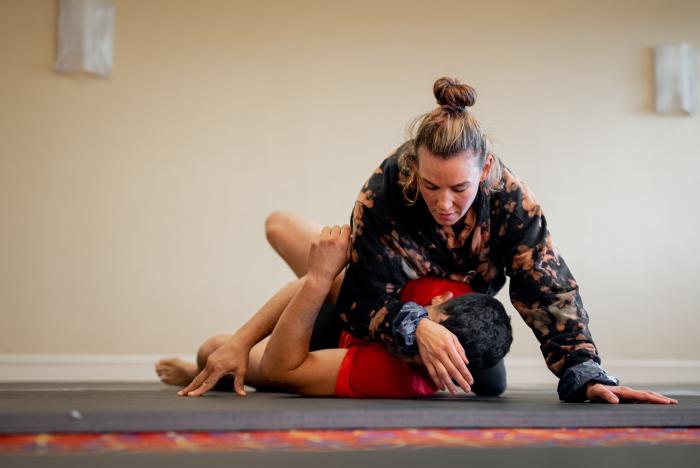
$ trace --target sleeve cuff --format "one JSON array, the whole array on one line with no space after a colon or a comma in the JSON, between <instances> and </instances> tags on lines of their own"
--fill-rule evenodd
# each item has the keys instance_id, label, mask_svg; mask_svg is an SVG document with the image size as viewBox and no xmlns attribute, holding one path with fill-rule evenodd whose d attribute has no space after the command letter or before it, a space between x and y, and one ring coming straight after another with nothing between
<instances>
[{"instance_id":1,"label":"sleeve cuff","mask_svg":"<svg viewBox=\"0 0 700 468\"><path fill-rule=\"evenodd\" d=\"M567 369L562 376L559 382L557 390L560 400L568 402L582 402L587 400L586 395L586 385L590 382L600 383L606 385L616 386L620 383L618 378L607 374L595 361L589 360L573 366Z\"/></svg>"},{"instance_id":2,"label":"sleeve cuff","mask_svg":"<svg viewBox=\"0 0 700 468\"><path fill-rule=\"evenodd\" d=\"M402 307L394 320L393 325L394 342L389 350L394 354L401 356L412 356L418 352L415 334L417 326L420 320L428 318L428 314L426 309L414 302L407 302Z\"/></svg>"}]
</instances>

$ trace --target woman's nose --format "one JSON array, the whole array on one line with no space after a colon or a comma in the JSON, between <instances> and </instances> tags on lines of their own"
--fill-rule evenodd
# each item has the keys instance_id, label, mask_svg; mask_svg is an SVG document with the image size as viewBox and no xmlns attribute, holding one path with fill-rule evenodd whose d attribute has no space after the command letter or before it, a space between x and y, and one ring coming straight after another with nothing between
<instances>
[{"instance_id":1,"label":"woman's nose","mask_svg":"<svg viewBox=\"0 0 700 468\"><path fill-rule=\"evenodd\" d=\"M437 205L438 209L445 210L445 211L451 208L452 203L450 197L446 195L440 195L438 198Z\"/></svg>"}]
</instances>

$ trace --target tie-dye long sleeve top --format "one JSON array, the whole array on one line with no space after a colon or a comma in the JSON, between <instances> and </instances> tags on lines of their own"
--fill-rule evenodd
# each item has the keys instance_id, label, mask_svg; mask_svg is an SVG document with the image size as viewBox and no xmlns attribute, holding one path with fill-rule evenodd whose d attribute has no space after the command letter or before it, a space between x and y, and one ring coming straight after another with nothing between
<instances>
[{"instance_id":1,"label":"tie-dye long sleeve top","mask_svg":"<svg viewBox=\"0 0 700 468\"><path fill-rule=\"evenodd\" d=\"M503 190L488 195L481 191L463 220L450 227L437 225L421 197L412 205L407 203L402 191L398 161L401 152L413 150L412 142L408 142L382 162L362 188L353 211L351 221L354 237L350 261L338 301L338 312L346 329L357 336L369 336L384 342L392 352L402 354L416 353L415 327L404 327L415 308L406 306L397 298L406 280L428 275L466 282L477 292L495 295L505 283L505 275L510 276L510 298L513 305L537 337L548 368L561 379L559 389L560 397L565 400L581 400L582 385L591 380L614 385L618 382L597 366L600 361L588 327L588 315L583 306L576 281L554 245L541 208L529 190L514 174L504 167L502 178Z\"/></svg>"}]
</instances>

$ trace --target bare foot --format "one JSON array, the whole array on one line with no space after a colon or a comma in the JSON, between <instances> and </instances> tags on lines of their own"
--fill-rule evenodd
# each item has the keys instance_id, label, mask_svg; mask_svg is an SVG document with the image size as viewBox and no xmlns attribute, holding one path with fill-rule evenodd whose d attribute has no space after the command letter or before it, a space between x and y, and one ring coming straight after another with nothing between
<instances>
[{"instance_id":1,"label":"bare foot","mask_svg":"<svg viewBox=\"0 0 700 468\"><path fill-rule=\"evenodd\" d=\"M195 378L198 373L197 365L178 358L172 358L170 359L164 359L158 362L155 366L156 373L163 383L171 385L184 386L190 383Z\"/></svg>"}]
</instances>

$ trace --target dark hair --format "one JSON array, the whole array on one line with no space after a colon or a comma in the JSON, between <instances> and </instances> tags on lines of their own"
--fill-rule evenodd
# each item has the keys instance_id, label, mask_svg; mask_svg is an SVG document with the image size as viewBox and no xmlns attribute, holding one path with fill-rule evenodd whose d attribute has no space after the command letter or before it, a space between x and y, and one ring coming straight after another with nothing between
<instances>
[{"instance_id":1,"label":"dark hair","mask_svg":"<svg viewBox=\"0 0 700 468\"><path fill-rule=\"evenodd\" d=\"M512 331L510 319L501 303L497 299L485 294L473 293L457 297L442 304L438 307L448 317L440 323L457 336L465 351L470 367L483 369L493 367L508 353L512 340Z\"/></svg>"}]
</instances>

